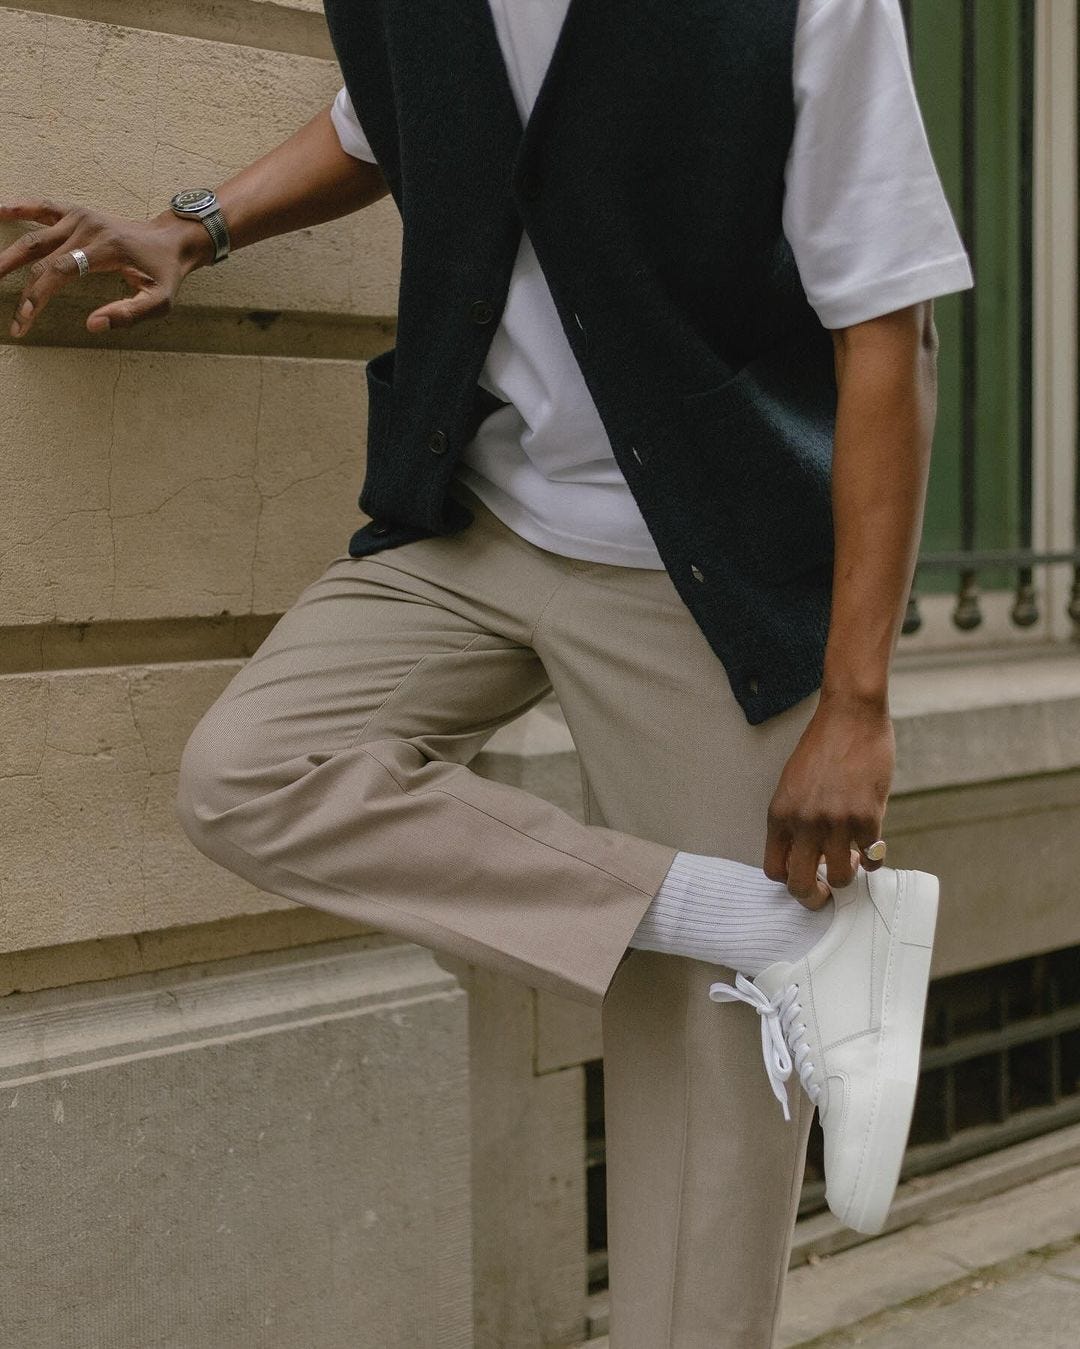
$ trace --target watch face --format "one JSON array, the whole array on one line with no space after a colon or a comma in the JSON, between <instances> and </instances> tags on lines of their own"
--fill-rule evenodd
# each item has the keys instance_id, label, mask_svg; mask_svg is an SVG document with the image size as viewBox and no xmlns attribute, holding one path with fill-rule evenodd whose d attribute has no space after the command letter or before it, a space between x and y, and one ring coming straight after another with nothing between
<instances>
[{"instance_id":1,"label":"watch face","mask_svg":"<svg viewBox=\"0 0 1080 1349\"><path fill-rule=\"evenodd\" d=\"M202 210L211 205L215 199L215 195L211 189L189 189L178 193L171 199L171 205L175 210L193 212Z\"/></svg>"}]
</instances>

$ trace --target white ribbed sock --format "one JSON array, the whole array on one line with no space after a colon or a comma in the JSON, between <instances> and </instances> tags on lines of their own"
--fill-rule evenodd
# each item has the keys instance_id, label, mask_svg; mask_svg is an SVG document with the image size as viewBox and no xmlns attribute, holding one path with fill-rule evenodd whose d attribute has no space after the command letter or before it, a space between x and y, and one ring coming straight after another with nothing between
<instances>
[{"instance_id":1,"label":"white ribbed sock","mask_svg":"<svg viewBox=\"0 0 1080 1349\"><path fill-rule=\"evenodd\" d=\"M799 904L782 883L772 881L758 868L724 858L680 851L629 943L631 947L679 955L728 966L752 979L773 961L798 959L819 941L832 921L835 906L832 900L815 912Z\"/></svg>"}]
</instances>

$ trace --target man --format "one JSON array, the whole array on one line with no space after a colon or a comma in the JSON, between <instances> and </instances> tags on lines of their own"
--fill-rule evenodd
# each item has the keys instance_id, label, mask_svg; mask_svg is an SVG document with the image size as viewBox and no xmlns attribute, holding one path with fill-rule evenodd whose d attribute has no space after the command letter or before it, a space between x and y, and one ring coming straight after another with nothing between
<instances>
[{"instance_id":1,"label":"man","mask_svg":"<svg viewBox=\"0 0 1080 1349\"><path fill-rule=\"evenodd\" d=\"M829 1205L852 1227L879 1230L893 1194L909 1123L938 896L932 875L881 868L881 828L894 766L887 677L916 557L936 403L933 297L971 286L970 269L931 159L915 98L897 0L552 1L546 5L497 0L326 0L345 85L332 107L216 191L184 193L148 223L34 202L0 211L44 225L0 255L0 273L32 263L11 332L23 336L54 292L88 270L121 272L136 293L88 316L90 332L166 313L184 275L240 246L357 210L392 191L404 229L397 347L369 362L368 467L360 504L373 517L301 595L195 729L183 755L177 815L197 847L266 890L354 918L603 1009L613 1349L768 1346L775 1331L812 1108L822 1111ZM524 791L478 778L467 765L491 733L555 689L580 754L587 824Z\"/></svg>"}]
</instances>

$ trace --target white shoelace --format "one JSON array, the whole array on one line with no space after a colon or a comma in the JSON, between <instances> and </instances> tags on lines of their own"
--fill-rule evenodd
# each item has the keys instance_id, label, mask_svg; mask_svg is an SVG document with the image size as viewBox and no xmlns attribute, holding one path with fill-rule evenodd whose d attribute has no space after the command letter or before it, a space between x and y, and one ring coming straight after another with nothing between
<instances>
[{"instance_id":1,"label":"white shoelace","mask_svg":"<svg viewBox=\"0 0 1080 1349\"><path fill-rule=\"evenodd\" d=\"M815 1067L809 1058L810 1049L806 1039L806 1025L796 1020L802 1010L798 1000L798 986L791 984L771 999L744 975L737 973L734 986L721 982L713 983L709 989L709 997L716 1002L742 1001L758 1012L761 1019L762 1050L765 1067L774 1093L782 1107L785 1120L791 1119L786 1086L794 1067L810 1100L816 1103L820 1094L820 1087L809 1079Z\"/></svg>"}]
</instances>

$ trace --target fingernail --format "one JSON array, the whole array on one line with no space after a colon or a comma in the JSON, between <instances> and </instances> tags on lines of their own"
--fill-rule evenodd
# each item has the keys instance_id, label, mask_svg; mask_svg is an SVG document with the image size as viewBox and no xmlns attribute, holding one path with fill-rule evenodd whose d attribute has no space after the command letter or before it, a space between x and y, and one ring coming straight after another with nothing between
<instances>
[{"instance_id":1,"label":"fingernail","mask_svg":"<svg viewBox=\"0 0 1080 1349\"><path fill-rule=\"evenodd\" d=\"M29 300L25 300L18 310L19 315L24 318L30 317L33 312L33 303Z\"/></svg>"},{"instance_id":2,"label":"fingernail","mask_svg":"<svg viewBox=\"0 0 1080 1349\"><path fill-rule=\"evenodd\" d=\"M22 326L18 321L13 321L10 328L10 335L13 337L17 337L21 334Z\"/></svg>"}]
</instances>

